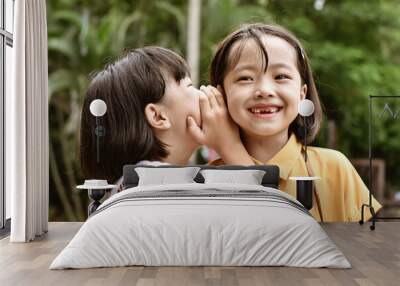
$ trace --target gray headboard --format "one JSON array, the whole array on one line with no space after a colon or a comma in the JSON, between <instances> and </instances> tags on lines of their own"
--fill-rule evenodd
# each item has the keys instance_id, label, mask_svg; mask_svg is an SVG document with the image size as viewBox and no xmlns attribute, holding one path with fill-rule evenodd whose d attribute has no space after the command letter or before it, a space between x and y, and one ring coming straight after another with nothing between
<instances>
[{"instance_id":1,"label":"gray headboard","mask_svg":"<svg viewBox=\"0 0 400 286\"><path fill-rule=\"evenodd\" d=\"M199 167L202 169L213 169L236 170L245 170L252 169L263 170L266 172L262 180L262 186L270 187L278 189L279 185L279 167L274 165L255 165L251 166L229 165L214 166L206 165L189 165ZM138 185L139 178L135 170L136 167L157 168L164 167L171 168L186 167L188 166L164 165L160 166L138 165L125 165L123 168L123 185L124 189L134 187ZM199 171L194 180L199 183L204 183L204 179Z\"/></svg>"}]
</instances>

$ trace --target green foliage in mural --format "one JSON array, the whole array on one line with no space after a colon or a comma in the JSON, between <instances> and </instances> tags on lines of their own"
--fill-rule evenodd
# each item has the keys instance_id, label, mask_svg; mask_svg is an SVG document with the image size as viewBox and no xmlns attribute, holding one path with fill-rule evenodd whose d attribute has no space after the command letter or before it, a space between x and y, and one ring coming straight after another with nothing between
<instances>
[{"instance_id":1,"label":"green foliage in mural","mask_svg":"<svg viewBox=\"0 0 400 286\"><path fill-rule=\"evenodd\" d=\"M200 83L207 83L209 63L219 41L241 23L250 22L278 23L293 31L302 41L309 56L326 113L326 121L335 122L338 141L337 148L350 157L366 157L368 148L367 141L368 95L400 95L400 6L394 1L344 1L300 1L262 0L254 1L224 0L203 0L201 10L201 42ZM50 155L51 189L50 220L82 220L86 217L87 194L74 192L74 187L83 181L79 168L78 151L80 109L91 74L102 67L109 61L129 49L146 45L161 45L186 55L187 11L188 1L124 0L89 1L82 0L48 0L47 5L48 24L50 115ZM378 129L376 144L387 144L400 154L400 130L385 130L383 123L376 122L374 127ZM329 143L329 134L326 122L316 143L324 147ZM323 7L314 6L316 2L324 3ZM391 156L383 151L381 156Z\"/></svg>"}]
</instances>

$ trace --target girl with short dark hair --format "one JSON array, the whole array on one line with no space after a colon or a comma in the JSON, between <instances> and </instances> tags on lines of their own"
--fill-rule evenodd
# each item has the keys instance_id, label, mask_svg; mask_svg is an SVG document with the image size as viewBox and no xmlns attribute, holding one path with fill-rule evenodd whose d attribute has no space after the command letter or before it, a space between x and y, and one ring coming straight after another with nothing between
<instances>
[{"instance_id":1,"label":"girl with short dark hair","mask_svg":"<svg viewBox=\"0 0 400 286\"><path fill-rule=\"evenodd\" d=\"M190 115L200 125L200 115L198 99L200 91L193 87L186 62L181 56L171 50L154 46L150 46L132 50L122 57L109 64L94 76L88 88L82 109L80 137L80 160L84 178L104 179L113 182L120 178L124 164L134 164L145 161L161 161L165 163L180 165L185 165L198 145L187 132L186 118ZM96 158L96 118L90 113L89 106L94 99L101 99L107 104L107 112L102 118L102 124L106 130L106 134L100 139L100 163Z\"/></svg>"}]
</instances>

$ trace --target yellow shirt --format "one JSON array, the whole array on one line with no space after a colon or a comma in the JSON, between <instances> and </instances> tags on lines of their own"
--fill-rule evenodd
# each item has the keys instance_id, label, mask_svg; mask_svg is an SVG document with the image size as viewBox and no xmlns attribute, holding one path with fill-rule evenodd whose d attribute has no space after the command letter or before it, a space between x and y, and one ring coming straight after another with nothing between
<instances>
[{"instance_id":1,"label":"yellow shirt","mask_svg":"<svg viewBox=\"0 0 400 286\"><path fill-rule=\"evenodd\" d=\"M308 161L310 164L314 176L319 176L321 180L315 181L316 190L319 197L322 214L324 221L359 221L361 217L361 208L362 204L368 204L369 200L369 191L355 169L345 155L337 151L329 149L316 147L307 147ZM298 142L296 137L293 133L284 147L271 159L265 164L279 166L280 170L280 176L279 189L295 197L296 197L296 182L288 178L292 176L309 176L302 152L302 144ZM310 212L316 220L320 221L320 217L314 197L313 207ZM376 213L382 206L372 197L372 204ZM364 220L369 220L372 216L368 208L364 208ZM212 165L223 165L224 163L220 158L210 163ZM259 165L264 164L253 158L254 164Z\"/></svg>"}]
</instances>

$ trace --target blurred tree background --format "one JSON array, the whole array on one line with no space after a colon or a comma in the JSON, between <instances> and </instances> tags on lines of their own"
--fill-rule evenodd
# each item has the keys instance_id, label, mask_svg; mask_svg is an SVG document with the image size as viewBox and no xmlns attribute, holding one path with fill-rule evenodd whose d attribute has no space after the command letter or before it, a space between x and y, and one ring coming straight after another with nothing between
<instances>
[{"instance_id":1,"label":"blurred tree background","mask_svg":"<svg viewBox=\"0 0 400 286\"><path fill-rule=\"evenodd\" d=\"M203 0L201 6L200 84L207 83L209 63L219 41L240 24L248 22L260 22L281 24L296 34L300 39L310 57L317 84L326 113L324 125L315 145L333 147L341 151L351 158L368 157L368 95L400 95L400 6L397 0L356 1L352 0L305 0L301 1L283 0ZM75 186L83 182L79 166L79 122L82 103L91 74L102 67L109 61L129 49L146 45L158 45L170 48L186 56L188 1L182 0L165 1L161 0L106 0L102 1L86 0L47 0L49 64L50 176L50 220L73 221L86 219L87 194L75 192ZM388 158L386 165L387 174L394 179L393 185L400 185L396 180L400 177L396 154L400 154L400 129L398 125L387 129L384 120L373 122L376 133L375 148L377 156Z\"/></svg>"}]
</instances>

